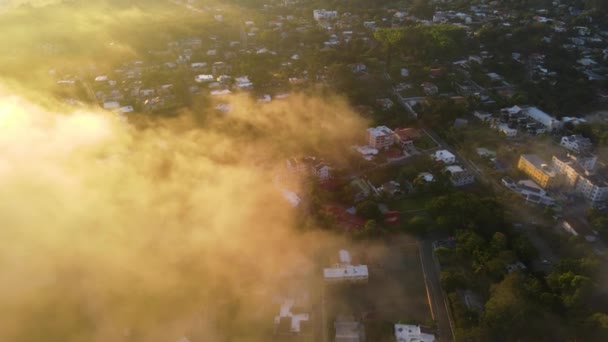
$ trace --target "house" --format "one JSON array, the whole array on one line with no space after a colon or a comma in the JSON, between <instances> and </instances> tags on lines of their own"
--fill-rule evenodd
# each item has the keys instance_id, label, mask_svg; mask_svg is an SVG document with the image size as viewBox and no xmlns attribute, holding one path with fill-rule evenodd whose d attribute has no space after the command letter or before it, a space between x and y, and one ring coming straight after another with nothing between
<instances>
[{"instance_id":1,"label":"house","mask_svg":"<svg viewBox=\"0 0 608 342\"><path fill-rule=\"evenodd\" d=\"M577 153L585 152L590 150L592 146L591 140L580 135L572 135L568 136L563 136L559 144L569 150L573 151Z\"/></svg>"},{"instance_id":2,"label":"house","mask_svg":"<svg viewBox=\"0 0 608 342\"><path fill-rule=\"evenodd\" d=\"M195 76L195 82L200 83L202 83L211 82L215 80L214 76L209 74L203 74Z\"/></svg>"},{"instance_id":3,"label":"house","mask_svg":"<svg viewBox=\"0 0 608 342\"><path fill-rule=\"evenodd\" d=\"M318 178L320 182L325 182L331 179L332 178L331 171L331 167L326 164L326 163L322 161L319 161L311 165L311 172Z\"/></svg>"},{"instance_id":4,"label":"house","mask_svg":"<svg viewBox=\"0 0 608 342\"><path fill-rule=\"evenodd\" d=\"M435 84L428 82L426 82L422 84L421 85L426 95L431 96L435 95L439 92L438 88Z\"/></svg>"},{"instance_id":5,"label":"house","mask_svg":"<svg viewBox=\"0 0 608 342\"><path fill-rule=\"evenodd\" d=\"M365 332L364 325L360 322L356 321L353 316L347 316L339 315L336 319L334 324L335 330L335 342L365 342Z\"/></svg>"},{"instance_id":6,"label":"house","mask_svg":"<svg viewBox=\"0 0 608 342\"><path fill-rule=\"evenodd\" d=\"M253 83L249 80L248 76L243 76L239 77L236 77L235 80L235 86L239 89L250 89L253 87Z\"/></svg>"},{"instance_id":7,"label":"house","mask_svg":"<svg viewBox=\"0 0 608 342\"><path fill-rule=\"evenodd\" d=\"M313 17L315 21L328 20L334 19L338 17L338 12L336 11L327 10L323 9L315 9L317 10L313 10Z\"/></svg>"},{"instance_id":8,"label":"house","mask_svg":"<svg viewBox=\"0 0 608 342\"><path fill-rule=\"evenodd\" d=\"M505 136L510 137L514 137L516 136L518 132L517 129L510 128L508 124L506 124L502 123L504 124L499 124L496 126L499 132L503 133Z\"/></svg>"},{"instance_id":9,"label":"house","mask_svg":"<svg viewBox=\"0 0 608 342\"><path fill-rule=\"evenodd\" d=\"M419 174L418 173L417 179L421 179L428 183L433 182L434 180L434 175L428 172L423 172Z\"/></svg>"},{"instance_id":10,"label":"house","mask_svg":"<svg viewBox=\"0 0 608 342\"><path fill-rule=\"evenodd\" d=\"M432 334L422 332L421 328L417 325L395 324L394 328L395 330L395 337L397 342L434 342L436 337Z\"/></svg>"},{"instance_id":11,"label":"house","mask_svg":"<svg viewBox=\"0 0 608 342\"><path fill-rule=\"evenodd\" d=\"M395 142L403 148L409 147L413 147L413 140L418 137L419 137L419 133L413 128L398 128L394 130L395 138Z\"/></svg>"},{"instance_id":12,"label":"house","mask_svg":"<svg viewBox=\"0 0 608 342\"><path fill-rule=\"evenodd\" d=\"M401 68L400 73L402 77L409 77L409 70L406 68Z\"/></svg>"},{"instance_id":13,"label":"house","mask_svg":"<svg viewBox=\"0 0 608 342\"><path fill-rule=\"evenodd\" d=\"M452 164L456 162L456 158L454 154L453 154L447 150L439 150L432 154L431 153L431 158L437 161L441 161L445 164Z\"/></svg>"},{"instance_id":14,"label":"house","mask_svg":"<svg viewBox=\"0 0 608 342\"><path fill-rule=\"evenodd\" d=\"M343 283L367 283L369 275L367 265L352 265L350 255L347 250L342 250L339 252L340 262L335 264L331 267L324 269L323 273L325 282L330 284Z\"/></svg>"},{"instance_id":15,"label":"house","mask_svg":"<svg viewBox=\"0 0 608 342\"><path fill-rule=\"evenodd\" d=\"M395 181L390 181L381 185L380 190L390 196L397 196L402 194L401 187L399 183Z\"/></svg>"},{"instance_id":16,"label":"house","mask_svg":"<svg viewBox=\"0 0 608 342\"><path fill-rule=\"evenodd\" d=\"M103 108L109 110L119 109L121 107L119 103L115 101L109 101L103 103Z\"/></svg>"},{"instance_id":17,"label":"house","mask_svg":"<svg viewBox=\"0 0 608 342\"><path fill-rule=\"evenodd\" d=\"M394 144L395 139L394 134L392 130L385 126L377 126L379 127L367 128L367 139L368 143L372 148L381 149L387 149Z\"/></svg>"},{"instance_id":18,"label":"house","mask_svg":"<svg viewBox=\"0 0 608 342\"><path fill-rule=\"evenodd\" d=\"M479 119L483 122L486 122L491 120L492 118L492 114L490 113L485 112L481 111L474 111L473 115Z\"/></svg>"},{"instance_id":19,"label":"house","mask_svg":"<svg viewBox=\"0 0 608 342\"><path fill-rule=\"evenodd\" d=\"M445 171L450 174L450 180L452 184L456 187L464 186L475 182L474 175L467 171L458 165L451 165L446 167Z\"/></svg>"},{"instance_id":20,"label":"house","mask_svg":"<svg viewBox=\"0 0 608 342\"><path fill-rule=\"evenodd\" d=\"M280 306L279 314L274 317L274 333L278 335L297 335L309 332L310 325L306 323L310 322L310 314L299 312L298 308L295 300L290 298L283 301Z\"/></svg>"},{"instance_id":21,"label":"house","mask_svg":"<svg viewBox=\"0 0 608 342\"><path fill-rule=\"evenodd\" d=\"M556 172L547 164L540 158L534 154L526 154L520 156L518 163L518 168L528 175L535 182L540 185L544 189L556 186L558 181L556 176Z\"/></svg>"},{"instance_id":22,"label":"house","mask_svg":"<svg viewBox=\"0 0 608 342\"><path fill-rule=\"evenodd\" d=\"M476 148L476 153L477 151L478 156L485 158L491 158L496 157L496 152L483 147L479 147L481 148Z\"/></svg>"}]
</instances>

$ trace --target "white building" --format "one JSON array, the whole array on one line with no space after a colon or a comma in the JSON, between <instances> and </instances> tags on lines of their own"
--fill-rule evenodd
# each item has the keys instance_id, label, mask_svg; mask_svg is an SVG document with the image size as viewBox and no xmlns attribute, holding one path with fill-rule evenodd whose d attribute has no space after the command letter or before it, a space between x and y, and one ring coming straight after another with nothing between
<instances>
[{"instance_id":1,"label":"white building","mask_svg":"<svg viewBox=\"0 0 608 342\"><path fill-rule=\"evenodd\" d=\"M274 319L275 329L275 333L282 334L298 334L302 332L302 323L308 321L309 321L310 317L308 313L295 313L291 311L294 306L295 300L291 299L287 299L281 304L279 313Z\"/></svg>"},{"instance_id":2,"label":"white building","mask_svg":"<svg viewBox=\"0 0 608 342\"><path fill-rule=\"evenodd\" d=\"M369 275L367 265L352 265L350 254L345 250L340 250L339 252L340 262L329 268L324 268L324 280L328 283L367 283Z\"/></svg>"},{"instance_id":3,"label":"white building","mask_svg":"<svg viewBox=\"0 0 608 342\"><path fill-rule=\"evenodd\" d=\"M352 282L357 283L361 282L366 283L368 280L368 270L367 265L359 265L355 266L351 265L341 265L337 264L332 267L324 269L324 277L325 281L329 283L333 283Z\"/></svg>"},{"instance_id":4,"label":"white building","mask_svg":"<svg viewBox=\"0 0 608 342\"><path fill-rule=\"evenodd\" d=\"M431 334L423 333L420 328L420 326L414 325L399 324L395 324L395 337L397 342L435 342L435 336Z\"/></svg>"},{"instance_id":5,"label":"white building","mask_svg":"<svg viewBox=\"0 0 608 342\"><path fill-rule=\"evenodd\" d=\"M431 158L437 161L441 161L445 164L452 164L456 162L456 158L454 154L453 154L447 150L439 150L432 154L431 153Z\"/></svg>"},{"instance_id":6,"label":"white building","mask_svg":"<svg viewBox=\"0 0 608 342\"><path fill-rule=\"evenodd\" d=\"M450 173L450 180L453 185L457 187L466 185L474 183L475 181L474 175L464 169L459 165L451 165L446 167L445 171Z\"/></svg>"},{"instance_id":7,"label":"white building","mask_svg":"<svg viewBox=\"0 0 608 342\"><path fill-rule=\"evenodd\" d=\"M335 11L328 10L322 9L316 9L318 10L313 10L313 16L314 20L318 21L323 20L329 20L337 18L339 12Z\"/></svg>"},{"instance_id":8,"label":"white building","mask_svg":"<svg viewBox=\"0 0 608 342\"><path fill-rule=\"evenodd\" d=\"M570 136L566 136L562 137L560 144L562 146L569 150L573 151L577 153L585 152L590 150L592 146L591 140L580 135L572 135Z\"/></svg>"},{"instance_id":9,"label":"white building","mask_svg":"<svg viewBox=\"0 0 608 342\"><path fill-rule=\"evenodd\" d=\"M585 174L580 176L576 186L576 191L580 193L588 200L593 203L605 202L608 198L608 181L603 177L599 175L591 175Z\"/></svg>"},{"instance_id":10,"label":"white building","mask_svg":"<svg viewBox=\"0 0 608 342\"><path fill-rule=\"evenodd\" d=\"M369 146L378 149L386 149L394 144L394 132L386 126L377 126L379 127L367 128L367 138Z\"/></svg>"},{"instance_id":11,"label":"white building","mask_svg":"<svg viewBox=\"0 0 608 342\"><path fill-rule=\"evenodd\" d=\"M242 89L250 89L253 87L253 83L249 80L248 76L242 76L240 77L236 77L235 80L235 84L237 88Z\"/></svg>"},{"instance_id":12,"label":"white building","mask_svg":"<svg viewBox=\"0 0 608 342\"><path fill-rule=\"evenodd\" d=\"M536 107L522 107L522 113L527 116L531 118L535 121L541 124L545 127L548 132L550 132L556 129L560 129L562 126L562 122L553 117L546 113Z\"/></svg>"}]
</instances>

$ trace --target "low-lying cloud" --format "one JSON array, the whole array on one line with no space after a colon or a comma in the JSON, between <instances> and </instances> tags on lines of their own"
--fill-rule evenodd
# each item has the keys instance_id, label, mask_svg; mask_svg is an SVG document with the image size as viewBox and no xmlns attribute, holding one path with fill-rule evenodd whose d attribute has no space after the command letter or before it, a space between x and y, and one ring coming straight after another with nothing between
<instances>
[{"instance_id":1,"label":"low-lying cloud","mask_svg":"<svg viewBox=\"0 0 608 342\"><path fill-rule=\"evenodd\" d=\"M226 115L208 111L209 118L201 129L186 114L177 119L151 120L141 129L118 120L113 114L87 109L53 111L5 91L0 93L0 279L0 313L0 341L172 341L183 335L208 341L267 341L276 307L270 300L287 286L295 276L319 273L310 256L319 239L331 239L328 235L298 232L294 227L294 211L273 182L285 156L313 153L331 156L364 131L362 123L350 112L346 103L337 99L321 100L297 95L286 100L260 106L245 97L233 96L233 111Z\"/></svg>"}]
</instances>

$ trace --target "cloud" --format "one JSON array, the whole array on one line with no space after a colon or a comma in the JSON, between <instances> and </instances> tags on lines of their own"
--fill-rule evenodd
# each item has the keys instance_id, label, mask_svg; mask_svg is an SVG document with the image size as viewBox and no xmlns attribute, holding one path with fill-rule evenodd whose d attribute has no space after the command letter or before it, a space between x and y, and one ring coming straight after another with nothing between
<instances>
[{"instance_id":1,"label":"cloud","mask_svg":"<svg viewBox=\"0 0 608 342\"><path fill-rule=\"evenodd\" d=\"M171 341L184 334L206 340L228 341L238 337L253 341L266 341L275 309L271 297L281 293L296 277L313 275L319 271L310 258L319 241L336 239L326 234L297 232L293 210L272 182L285 156L316 152L329 156L364 130L362 123L353 116L344 102L338 99L323 100L297 95L287 101L261 106L244 97L232 97L234 111L226 116L207 111L208 120L201 128L186 113L177 119L149 120L139 129L118 120L111 114L87 109L70 110L38 105L5 91L0 92L0 242L0 301L4 318L0 321L0 341L116 341L120 340Z\"/></svg>"}]
</instances>

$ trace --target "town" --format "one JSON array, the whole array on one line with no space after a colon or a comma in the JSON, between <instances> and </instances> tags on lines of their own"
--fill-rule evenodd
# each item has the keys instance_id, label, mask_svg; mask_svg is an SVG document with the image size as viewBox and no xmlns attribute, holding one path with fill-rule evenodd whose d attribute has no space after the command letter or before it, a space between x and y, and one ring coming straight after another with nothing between
<instances>
[{"instance_id":1,"label":"town","mask_svg":"<svg viewBox=\"0 0 608 342\"><path fill-rule=\"evenodd\" d=\"M342 98L365 127L351 134L356 138L343 146L279 155L276 169L265 159L252 167L272 170L270 186L294 212L296 229L303 232L322 231L340 236L342 244L319 242L312 273L294 275L293 283L268 301L275 314L267 318L267 341L600 341L608 338L608 110L608 3L601 1L552 0L524 1L447 0L377 1L232 0L214 3L201 0L152 1L149 10L172 13L155 21L133 16L133 22L117 19L113 34L83 43L82 51L54 36L29 38L36 44L15 45L14 51L28 50L36 85L67 106L110 112L121 123L139 128L150 118L161 120L187 115L201 124L233 120L243 102L249 111L284 104L301 97ZM7 79L28 80L15 59L4 56L0 71ZM60 4L39 15L42 19L70 10L70 4ZM199 342L185 330L178 342ZM37 8L16 9L16 19ZM75 63L62 61L72 53ZM240 129L227 124L222 129Z\"/></svg>"}]
</instances>

